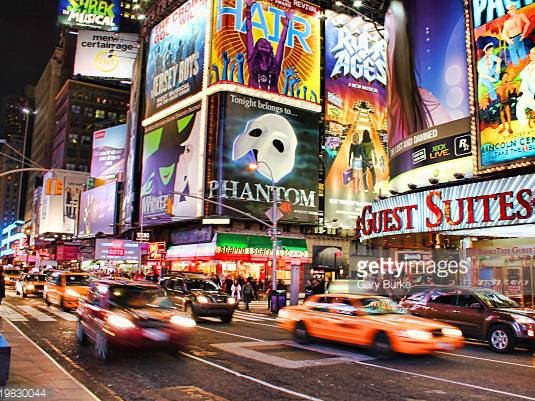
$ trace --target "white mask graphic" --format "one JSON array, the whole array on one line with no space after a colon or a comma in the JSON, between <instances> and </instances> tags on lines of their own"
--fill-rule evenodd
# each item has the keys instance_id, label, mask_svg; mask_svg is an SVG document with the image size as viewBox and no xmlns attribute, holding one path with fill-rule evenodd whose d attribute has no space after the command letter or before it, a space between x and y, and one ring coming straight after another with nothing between
<instances>
[{"instance_id":1,"label":"white mask graphic","mask_svg":"<svg viewBox=\"0 0 535 401\"><path fill-rule=\"evenodd\" d=\"M275 114L267 114L249 121L246 126L244 131L238 135L233 144L233 149L232 160L236 160L240 159L250 152L253 152L255 159L258 164L257 171L265 177L275 182L277 182L292 171L295 163L295 154L297 146L297 139L294 130L288 121L282 116ZM270 169L273 176L271 178Z\"/></svg>"}]
</instances>

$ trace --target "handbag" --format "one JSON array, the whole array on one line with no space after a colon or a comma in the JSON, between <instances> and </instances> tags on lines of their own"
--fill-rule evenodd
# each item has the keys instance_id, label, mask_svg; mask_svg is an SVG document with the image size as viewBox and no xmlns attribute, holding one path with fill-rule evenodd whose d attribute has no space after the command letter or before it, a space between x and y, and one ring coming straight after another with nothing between
<instances>
[{"instance_id":1,"label":"handbag","mask_svg":"<svg viewBox=\"0 0 535 401\"><path fill-rule=\"evenodd\" d=\"M344 185L348 185L352 180L353 179L352 174L352 169L350 168L345 170L344 170L342 174L343 183Z\"/></svg>"}]
</instances>

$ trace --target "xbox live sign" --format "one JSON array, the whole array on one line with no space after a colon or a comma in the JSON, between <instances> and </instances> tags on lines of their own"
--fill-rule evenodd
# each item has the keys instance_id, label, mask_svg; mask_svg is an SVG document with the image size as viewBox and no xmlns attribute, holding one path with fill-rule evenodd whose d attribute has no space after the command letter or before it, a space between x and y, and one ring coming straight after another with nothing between
<instances>
[{"instance_id":1,"label":"xbox live sign","mask_svg":"<svg viewBox=\"0 0 535 401\"><path fill-rule=\"evenodd\" d=\"M118 31L121 13L120 0L59 0L59 6L58 25L62 25L76 28L95 29L109 31Z\"/></svg>"}]
</instances>

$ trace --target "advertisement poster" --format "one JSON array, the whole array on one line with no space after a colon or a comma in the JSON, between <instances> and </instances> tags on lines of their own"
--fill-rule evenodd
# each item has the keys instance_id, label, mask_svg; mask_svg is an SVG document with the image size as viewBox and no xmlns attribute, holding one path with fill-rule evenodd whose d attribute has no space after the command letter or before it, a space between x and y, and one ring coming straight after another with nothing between
<instances>
[{"instance_id":1,"label":"advertisement poster","mask_svg":"<svg viewBox=\"0 0 535 401\"><path fill-rule=\"evenodd\" d=\"M454 174L471 175L472 169L467 59L465 41L464 0L454 0L446 2L439 0L426 0L424 8L418 0L392 0L385 18L385 25L388 41L388 87L389 105L388 128L388 146L390 162L390 188L401 192L408 191L408 184L427 186L434 182L446 182L454 180Z\"/></svg>"},{"instance_id":2,"label":"advertisement poster","mask_svg":"<svg viewBox=\"0 0 535 401\"><path fill-rule=\"evenodd\" d=\"M224 129L218 142L213 174L214 179L209 182L205 197L218 201L262 219L272 218L272 186L274 185L280 203L276 215L278 219L296 222L316 222L318 217L318 189L319 115L314 113L268 101L228 92L226 96L226 107L222 118L225 122ZM217 214L236 215L233 211L223 208L217 210ZM247 168L251 162L256 162L258 167L254 172Z\"/></svg>"},{"instance_id":3,"label":"advertisement poster","mask_svg":"<svg viewBox=\"0 0 535 401\"><path fill-rule=\"evenodd\" d=\"M78 75L103 78L129 80L132 78L132 67L138 51L139 45L139 38L137 34L117 33L110 33L99 31L80 30L78 33L74 69L74 75Z\"/></svg>"},{"instance_id":4,"label":"advertisement poster","mask_svg":"<svg viewBox=\"0 0 535 401\"><path fill-rule=\"evenodd\" d=\"M130 240L112 239L96 239L95 248L95 260L119 260L126 261L124 260L138 262L141 254L141 244Z\"/></svg>"},{"instance_id":5,"label":"advertisement poster","mask_svg":"<svg viewBox=\"0 0 535 401\"><path fill-rule=\"evenodd\" d=\"M43 179L44 184L44 188L48 188L52 191L48 194L44 190L41 199L40 216L39 227L39 234L50 233L56 233L75 234L76 225L78 216L80 197L88 178L88 173L63 170L53 170L55 171L46 173Z\"/></svg>"},{"instance_id":6,"label":"advertisement poster","mask_svg":"<svg viewBox=\"0 0 535 401\"><path fill-rule=\"evenodd\" d=\"M483 2L473 2L474 41L474 67L476 71L477 85L476 100L478 143L478 166L481 171L496 166L510 166L511 162L520 161L524 162L535 157L535 88L532 83L535 78L535 3L521 8L520 3L524 4L529 2L501 1L496 4Z\"/></svg>"},{"instance_id":7,"label":"advertisement poster","mask_svg":"<svg viewBox=\"0 0 535 401\"><path fill-rule=\"evenodd\" d=\"M202 201L186 195L200 196L202 190L204 175L204 138L200 128L200 105L197 104L159 122L157 126L149 127L144 135L143 150L143 165L141 194L142 212L145 224L157 224L199 217L202 213ZM166 212L172 211L172 215Z\"/></svg>"},{"instance_id":8,"label":"advertisement poster","mask_svg":"<svg viewBox=\"0 0 535 401\"><path fill-rule=\"evenodd\" d=\"M93 0L89 1L77 0L59 0L58 11L58 25L86 29L96 29L106 31L118 31L121 17L121 0Z\"/></svg>"},{"instance_id":9,"label":"advertisement poster","mask_svg":"<svg viewBox=\"0 0 535 401\"><path fill-rule=\"evenodd\" d=\"M205 40L205 31L208 23L209 5L208 0L189 0L176 10L169 16L153 28L150 37L149 53L147 63L145 90L145 119L175 102L199 92L202 88Z\"/></svg>"},{"instance_id":10,"label":"advertisement poster","mask_svg":"<svg viewBox=\"0 0 535 401\"><path fill-rule=\"evenodd\" d=\"M82 192L80 202L80 209L78 229L78 237L84 237L95 236L98 232L107 235L112 235L115 231L115 225L116 203L117 186L116 182L110 182L106 184L87 191Z\"/></svg>"},{"instance_id":11,"label":"advertisement poster","mask_svg":"<svg viewBox=\"0 0 535 401\"><path fill-rule=\"evenodd\" d=\"M94 178L107 179L116 177L118 181L122 181L124 172L127 124L117 126L104 129L94 132L93 137L90 176Z\"/></svg>"},{"instance_id":12,"label":"advertisement poster","mask_svg":"<svg viewBox=\"0 0 535 401\"><path fill-rule=\"evenodd\" d=\"M143 45L141 45L138 55L134 63L133 70L132 84L131 86L129 107L127 115L127 133L125 155L125 165L123 185L122 214L120 221L123 225L127 226L132 223L135 196L134 193L139 178L136 178L135 170L136 166L138 129L140 113L139 107L141 94L140 94L142 74Z\"/></svg>"},{"instance_id":13,"label":"advertisement poster","mask_svg":"<svg viewBox=\"0 0 535 401\"><path fill-rule=\"evenodd\" d=\"M320 103L320 22L319 18L320 7L300 0L292 0L281 2L246 0L214 0L213 34L211 60L211 76L210 83L231 82L262 90L316 103Z\"/></svg>"},{"instance_id":14,"label":"advertisement poster","mask_svg":"<svg viewBox=\"0 0 535 401\"><path fill-rule=\"evenodd\" d=\"M356 218L360 215L363 206L371 202L379 194L387 192L389 173L387 149L387 134L386 89L387 81L386 58L386 42L372 24L361 19L326 11L325 40L325 72L326 126L325 141L322 145L325 164L325 221L336 221L339 226L345 228L354 228Z\"/></svg>"}]
</instances>

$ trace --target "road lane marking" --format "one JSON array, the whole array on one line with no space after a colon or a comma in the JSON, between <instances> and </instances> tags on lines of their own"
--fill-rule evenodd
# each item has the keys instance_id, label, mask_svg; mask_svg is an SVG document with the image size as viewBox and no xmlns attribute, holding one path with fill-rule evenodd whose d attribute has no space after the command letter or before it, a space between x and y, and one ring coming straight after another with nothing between
<instances>
[{"instance_id":1,"label":"road lane marking","mask_svg":"<svg viewBox=\"0 0 535 401\"><path fill-rule=\"evenodd\" d=\"M530 368L535 369L535 365L530 365L518 363L503 361L480 357L471 356L463 354L450 353L446 352L439 351L438 354L450 355L451 356L460 357L479 360L487 361L491 362L504 364L517 366Z\"/></svg>"},{"instance_id":2,"label":"road lane marking","mask_svg":"<svg viewBox=\"0 0 535 401\"><path fill-rule=\"evenodd\" d=\"M519 394L512 393L495 389L485 387L471 384L448 379L417 373L375 364L371 363L364 362L358 361L354 361L353 363L374 368L382 369L394 372L423 378L431 380L443 382L456 385L470 388L492 393L509 396L510 397L523 399L533 401L535 401L535 398Z\"/></svg>"},{"instance_id":3,"label":"road lane marking","mask_svg":"<svg viewBox=\"0 0 535 401\"><path fill-rule=\"evenodd\" d=\"M28 321L28 319L18 312L10 307L6 305L0 305L0 315L1 315L7 319L13 321Z\"/></svg>"},{"instance_id":4,"label":"road lane marking","mask_svg":"<svg viewBox=\"0 0 535 401\"><path fill-rule=\"evenodd\" d=\"M263 342L266 340L263 340L247 336L231 333L219 330L217 330L202 326L198 325L195 327L202 329L214 332L219 333L225 334L231 336L253 340L256 341Z\"/></svg>"},{"instance_id":5,"label":"road lane marking","mask_svg":"<svg viewBox=\"0 0 535 401\"><path fill-rule=\"evenodd\" d=\"M251 312L235 311L234 313L235 317L237 315L241 317L247 317L253 319L265 320L270 321L276 321L276 319L265 316L258 316L260 315L253 312Z\"/></svg>"},{"instance_id":6,"label":"road lane marking","mask_svg":"<svg viewBox=\"0 0 535 401\"><path fill-rule=\"evenodd\" d=\"M39 321L55 321L57 320L53 317L48 315L36 309L31 306L18 306L18 310L19 309L28 314Z\"/></svg>"},{"instance_id":7,"label":"road lane marking","mask_svg":"<svg viewBox=\"0 0 535 401\"><path fill-rule=\"evenodd\" d=\"M68 321L78 321L78 317L77 316L67 312L61 311L58 310L53 307L51 307L39 306L39 308L51 313Z\"/></svg>"},{"instance_id":8,"label":"road lane marking","mask_svg":"<svg viewBox=\"0 0 535 401\"><path fill-rule=\"evenodd\" d=\"M233 370L226 367L196 356L180 351L179 353L182 355L197 361L219 369L236 376L242 378L249 380L269 388L304 399L311 401L324 401L322 399L298 392L276 385L270 383L262 380L255 377L243 374Z\"/></svg>"}]
</instances>

